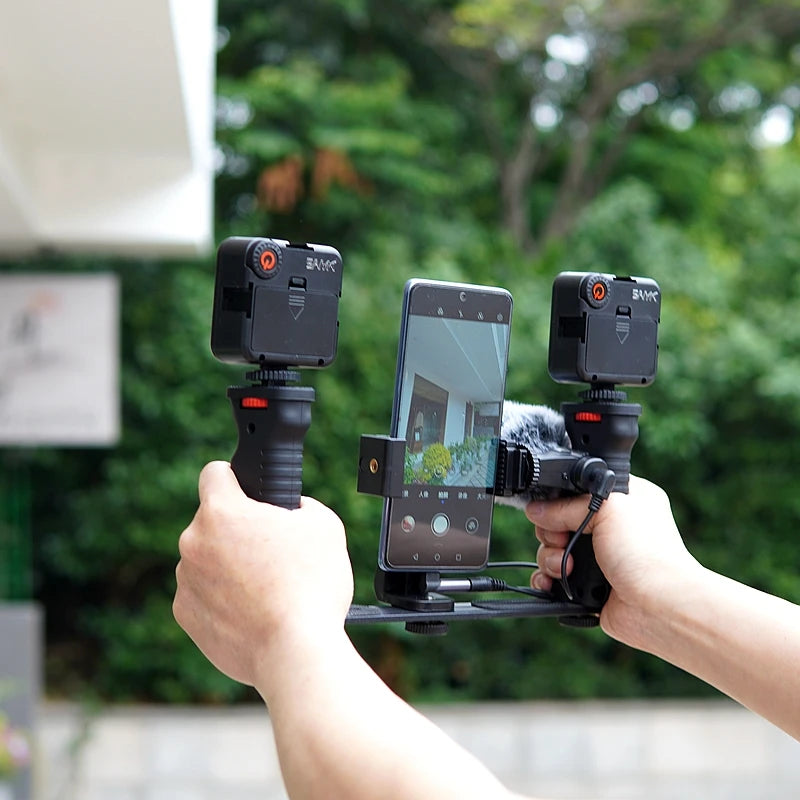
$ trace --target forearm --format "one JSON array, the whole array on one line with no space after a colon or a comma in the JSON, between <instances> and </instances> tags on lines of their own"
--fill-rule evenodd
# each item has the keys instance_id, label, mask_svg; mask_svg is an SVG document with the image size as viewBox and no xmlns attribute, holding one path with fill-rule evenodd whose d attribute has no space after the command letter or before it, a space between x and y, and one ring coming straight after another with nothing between
<instances>
[{"instance_id":1,"label":"forearm","mask_svg":"<svg viewBox=\"0 0 800 800\"><path fill-rule=\"evenodd\" d=\"M257 687L268 706L272 719L282 771L289 795L295 800L374 800L375 796L386 800L508 798L512 797L473 755L459 747L440 730L392 693L356 652L343 632L338 632L327 644L298 642L285 649L281 659L265 667Z\"/></svg>"},{"instance_id":2,"label":"forearm","mask_svg":"<svg viewBox=\"0 0 800 800\"><path fill-rule=\"evenodd\" d=\"M800 606L763 593L702 568L690 581L679 587L661 608L653 607L641 624L639 646L699 677L800 740L800 672L796 669L800 661Z\"/></svg>"}]
</instances>

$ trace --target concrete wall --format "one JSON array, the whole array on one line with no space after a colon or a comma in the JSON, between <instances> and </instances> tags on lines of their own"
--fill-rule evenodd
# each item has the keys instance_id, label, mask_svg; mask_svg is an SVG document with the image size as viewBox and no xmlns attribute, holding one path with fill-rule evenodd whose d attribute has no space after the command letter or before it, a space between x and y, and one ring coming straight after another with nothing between
<instances>
[{"instance_id":1,"label":"concrete wall","mask_svg":"<svg viewBox=\"0 0 800 800\"><path fill-rule=\"evenodd\" d=\"M800 795L800 744L740 707L723 701L690 703L577 703L482 704L424 707L422 711L486 763L508 786L522 793L554 798L631 798L696 800L783 800ZM36 800L285 800L268 717L260 706L219 710L150 707L116 708L89 715L72 705L46 705L41 712Z\"/></svg>"},{"instance_id":2,"label":"concrete wall","mask_svg":"<svg viewBox=\"0 0 800 800\"><path fill-rule=\"evenodd\" d=\"M41 608L33 603L24 602L0 603L0 710L6 715L13 726L28 732L35 727L41 689L41 661L43 649L43 616ZM27 800L32 791L30 778L27 772L15 781L13 800Z\"/></svg>"}]
</instances>

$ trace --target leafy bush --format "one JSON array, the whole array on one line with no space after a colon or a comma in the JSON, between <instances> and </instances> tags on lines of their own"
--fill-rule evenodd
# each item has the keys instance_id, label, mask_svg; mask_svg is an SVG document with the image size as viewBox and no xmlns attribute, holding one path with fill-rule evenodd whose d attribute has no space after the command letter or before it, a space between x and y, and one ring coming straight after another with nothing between
<instances>
[{"instance_id":1,"label":"leafy bush","mask_svg":"<svg viewBox=\"0 0 800 800\"><path fill-rule=\"evenodd\" d=\"M451 454L447 447L440 443L435 443L430 445L423 451L422 460L422 468L420 474L424 482L435 484L443 484L446 476L452 466L452 459Z\"/></svg>"}]
</instances>

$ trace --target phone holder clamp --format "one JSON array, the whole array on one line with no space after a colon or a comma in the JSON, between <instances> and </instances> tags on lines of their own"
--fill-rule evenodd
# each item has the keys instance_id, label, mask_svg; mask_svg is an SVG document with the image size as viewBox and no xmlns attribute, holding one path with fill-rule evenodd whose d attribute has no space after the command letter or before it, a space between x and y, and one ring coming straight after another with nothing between
<instances>
[{"instance_id":1,"label":"phone holder clamp","mask_svg":"<svg viewBox=\"0 0 800 800\"><path fill-rule=\"evenodd\" d=\"M595 625L601 605L577 603L560 598L540 598L458 601L440 591L446 587L453 592L475 590L458 588L472 583L471 579L461 580L443 579L437 571L389 571L378 568L374 580L375 596L383 605L352 605L347 618L348 624L402 621L410 632L432 635L446 634L451 619L478 619L505 617L556 617L564 624L584 627ZM591 474L605 462L569 451L557 451L540 456L532 456L525 446L501 441L495 494L506 494L534 483L559 488L575 487L574 476ZM404 481L405 439L380 435L361 435L357 487L359 492L386 497L400 497Z\"/></svg>"}]
</instances>

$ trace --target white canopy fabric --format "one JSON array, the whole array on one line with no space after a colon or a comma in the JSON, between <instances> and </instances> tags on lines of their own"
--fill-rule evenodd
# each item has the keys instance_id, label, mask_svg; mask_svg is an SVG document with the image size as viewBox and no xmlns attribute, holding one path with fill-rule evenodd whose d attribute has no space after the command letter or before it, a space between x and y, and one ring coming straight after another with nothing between
<instances>
[{"instance_id":1,"label":"white canopy fabric","mask_svg":"<svg viewBox=\"0 0 800 800\"><path fill-rule=\"evenodd\" d=\"M100 251L110 253L177 255L202 253L213 245L213 123L216 35L216 0L76 0L61 3L51 0L0 0L0 256L50 248L62 251Z\"/></svg>"}]
</instances>

